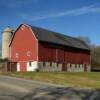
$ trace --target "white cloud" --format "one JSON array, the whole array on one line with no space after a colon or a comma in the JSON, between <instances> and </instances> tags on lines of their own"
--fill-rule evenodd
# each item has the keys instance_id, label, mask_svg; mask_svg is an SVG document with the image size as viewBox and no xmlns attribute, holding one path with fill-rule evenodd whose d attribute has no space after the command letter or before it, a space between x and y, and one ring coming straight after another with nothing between
<instances>
[{"instance_id":1,"label":"white cloud","mask_svg":"<svg viewBox=\"0 0 100 100\"><path fill-rule=\"evenodd\" d=\"M62 12L54 12L50 14L47 14L43 15L45 14L38 16L31 15L29 14L30 15L26 14L21 14L21 17L25 20L35 21L40 20L51 18L55 18L67 16L76 16L88 14L95 13L100 13L100 7L96 7L95 3L94 5L87 6L83 6L83 7L71 10L69 10Z\"/></svg>"}]
</instances>

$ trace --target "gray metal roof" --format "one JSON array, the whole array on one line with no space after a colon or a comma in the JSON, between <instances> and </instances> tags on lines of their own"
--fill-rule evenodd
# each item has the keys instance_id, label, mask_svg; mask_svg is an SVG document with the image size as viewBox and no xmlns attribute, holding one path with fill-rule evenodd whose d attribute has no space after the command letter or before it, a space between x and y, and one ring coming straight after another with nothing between
<instances>
[{"instance_id":1,"label":"gray metal roof","mask_svg":"<svg viewBox=\"0 0 100 100\"><path fill-rule=\"evenodd\" d=\"M55 32L50 31L42 28L31 26L32 29L35 35L39 41L41 41L53 43L65 46L70 46L71 47L83 49L88 50L90 50L89 46L83 41L74 37L72 37L62 34Z\"/></svg>"}]
</instances>

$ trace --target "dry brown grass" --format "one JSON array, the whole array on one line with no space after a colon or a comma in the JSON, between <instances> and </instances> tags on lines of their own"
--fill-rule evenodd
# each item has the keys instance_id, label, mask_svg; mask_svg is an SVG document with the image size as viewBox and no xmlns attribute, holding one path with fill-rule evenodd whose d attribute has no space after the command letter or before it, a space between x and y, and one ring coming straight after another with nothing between
<instances>
[{"instance_id":1,"label":"dry brown grass","mask_svg":"<svg viewBox=\"0 0 100 100\"><path fill-rule=\"evenodd\" d=\"M41 81L51 83L63 85L68 86L78 87L82 87L83 89L83 87L90 88L99 88L100 90L100 73L75 73L59 72L26 72L24 73L11 73L7 74L15 77L23 77L28 79L32 79L37 81Z\"/></svg>"}]
</instances>

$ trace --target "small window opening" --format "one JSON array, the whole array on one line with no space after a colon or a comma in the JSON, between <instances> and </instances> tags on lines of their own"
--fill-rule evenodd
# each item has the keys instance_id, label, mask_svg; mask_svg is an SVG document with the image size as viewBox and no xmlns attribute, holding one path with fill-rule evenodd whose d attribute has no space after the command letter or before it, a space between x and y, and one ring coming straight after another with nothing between
<instances>
[{"instance_id":1,"label":"small window opening","mask_svg":"<svg viewBox=\"0 0 100 100\"><path fill-rule=\"evenodd\" d=\"M29 65L31 68L32 64L32 63L33 62L29 61Z\"/></svg>"},{"instance_id":2,"label":"small window opening","mask_svg":"<svg viewBox=\"0 0 100 100\"><path fill-rule=\"evenodd\" d=\"M17 59L19 57L19 53L17 51L16 56Z\"/></svg>"},{"instance_id":3,"label":"small window opening","mask_svg":"<svg viewBox=\"0 0 100 100\"><path fill-rule=\"evenodd\" d=\"M31 56L31 52L29 51L27 51L27 56Z\"/></svg>"}]
</instances>

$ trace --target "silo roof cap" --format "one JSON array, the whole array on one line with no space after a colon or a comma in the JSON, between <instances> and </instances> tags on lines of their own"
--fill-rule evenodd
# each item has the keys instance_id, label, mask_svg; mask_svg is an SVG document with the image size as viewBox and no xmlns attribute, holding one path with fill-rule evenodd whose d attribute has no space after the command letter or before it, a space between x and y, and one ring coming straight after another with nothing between
<instances>
[{"instance_id":1,"label":"silo roof cap","mask_svg":"<svg viewBox=\"0 0 100 100\"><path fill-rule=\"evenodd\" d=\"M8 27L4 29L4 32L13 32L13 30L9 27Z\"/></svg>"}]
</instances>

